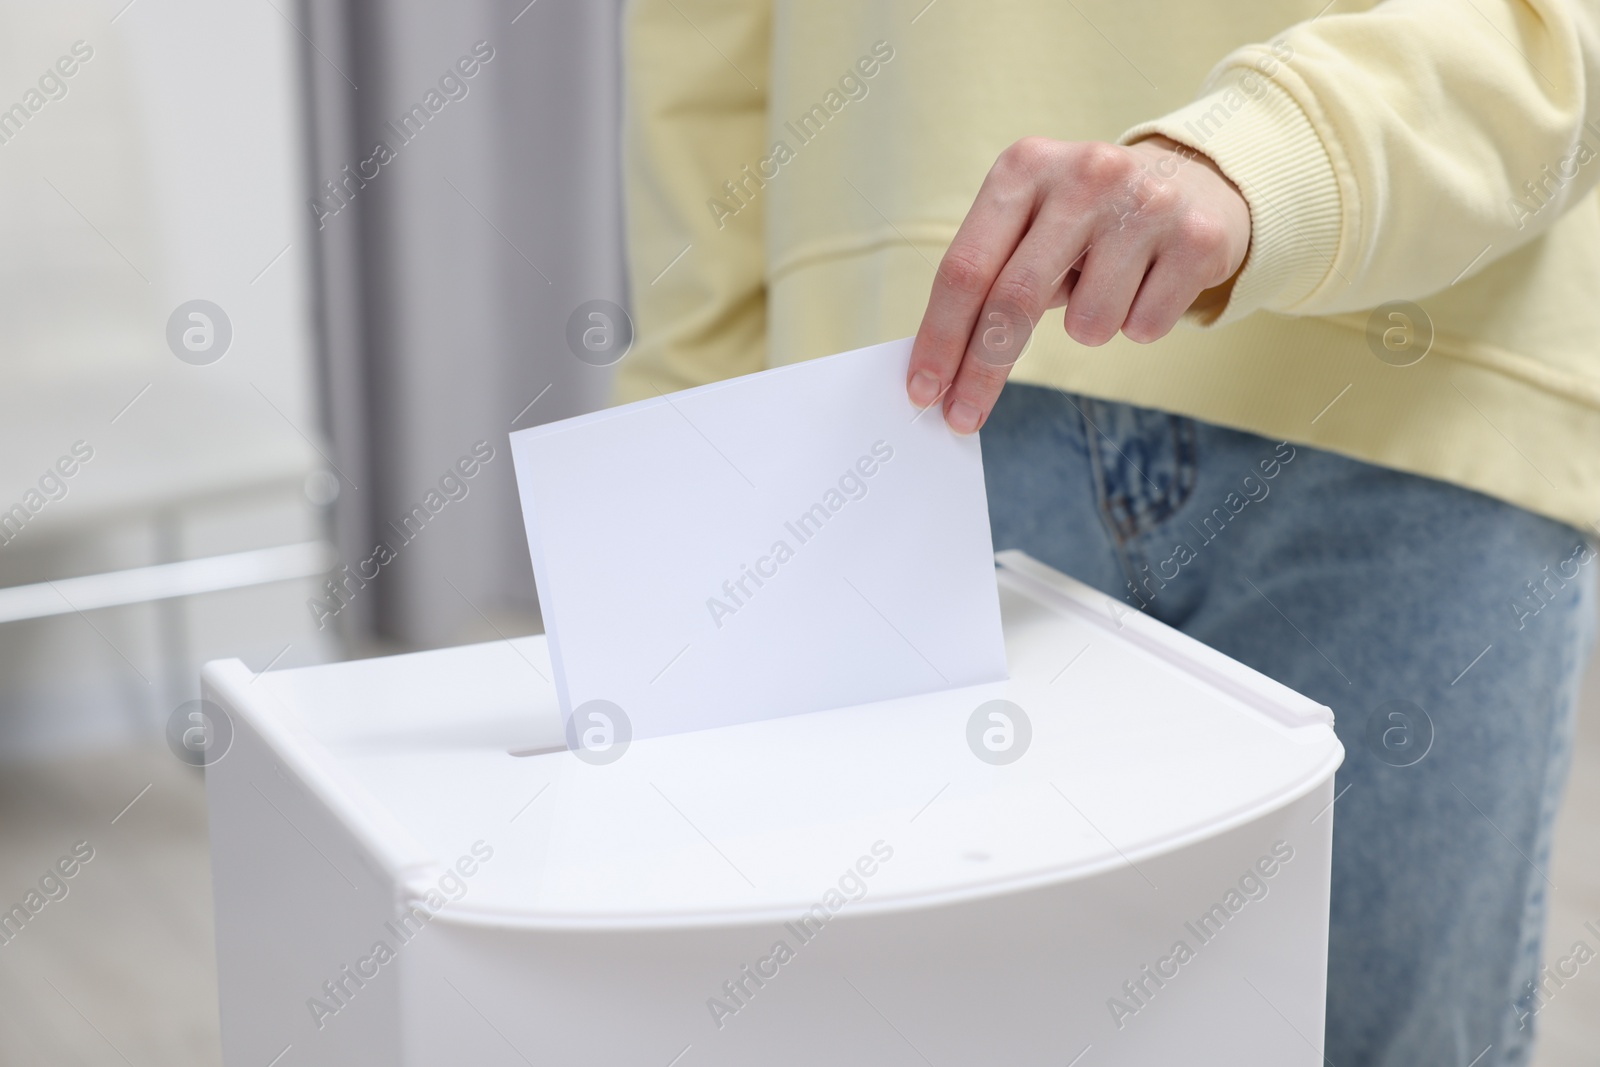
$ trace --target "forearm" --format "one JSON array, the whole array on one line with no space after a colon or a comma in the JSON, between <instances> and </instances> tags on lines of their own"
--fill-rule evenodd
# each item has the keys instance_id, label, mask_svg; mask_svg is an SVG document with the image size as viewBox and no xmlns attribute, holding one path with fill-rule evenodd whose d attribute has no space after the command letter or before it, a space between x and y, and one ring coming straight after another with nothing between
<instances>
[{"instance_id":1,"label":"forearm","mask_svg":"<svg viewBox=\"0 0 1600 1067\"><path fill-rule=\"evenodd\" d=\"M1221 319L1231 320L1260 309L1292 314L1331 314L1433 293L1538 236L1594 186L1600 167L1585 165L1600 148L1600 4L1579 0L1392 0L1362 13L1325 16L1291 28L1273 42L1239 49L1218 65L1203 96L1190 106L1127 132L1124 142L1159 133L1208 154L1239 187L1252 207L1252 250Z\"/></svg>"}]
</instances>

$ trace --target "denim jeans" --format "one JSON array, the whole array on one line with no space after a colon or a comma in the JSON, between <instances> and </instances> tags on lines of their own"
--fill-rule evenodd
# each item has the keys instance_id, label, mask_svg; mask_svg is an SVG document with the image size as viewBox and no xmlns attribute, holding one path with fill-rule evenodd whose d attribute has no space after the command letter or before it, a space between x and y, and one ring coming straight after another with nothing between
<instances>
[{"instance_id":1,"label":"denim jeans","mask_svg":"<svg viewBox=\"0 0 1600 1067\"><path fill-rule=\"evenodd\" d=\"M1489 1067L1527 1062L1533 1030L1552 825L1566 772L1574 705L1594 626L1596 555L1579 530L1462 488L1168 414L1011 383L981 434L995 549L1019 548L1331 707L1347 757L1336 779L1326 1056L1333 1067ZM1564 951L1577 932L1555 931L1555 946Z\"/></svg>"}]
</instances>

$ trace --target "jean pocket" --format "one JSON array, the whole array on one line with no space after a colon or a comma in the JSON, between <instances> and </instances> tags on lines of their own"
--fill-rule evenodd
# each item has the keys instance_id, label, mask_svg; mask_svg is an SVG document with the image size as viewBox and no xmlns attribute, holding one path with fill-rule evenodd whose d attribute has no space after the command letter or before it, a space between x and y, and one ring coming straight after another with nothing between
<instances>
[{"instance_id":1,"label":"jean pocket","mask_svg":"<svg viewBox=\"0 0 1600 1067\"><path fill-rule=\"evenodd\" d=\"M1125 543L1163 524L1184 506L1196 487L1198 462L1198 431L1192 419L1118 403L1085 399L1083 403L1101 507L1119 542Z\"/></svg>"}]
</instances>

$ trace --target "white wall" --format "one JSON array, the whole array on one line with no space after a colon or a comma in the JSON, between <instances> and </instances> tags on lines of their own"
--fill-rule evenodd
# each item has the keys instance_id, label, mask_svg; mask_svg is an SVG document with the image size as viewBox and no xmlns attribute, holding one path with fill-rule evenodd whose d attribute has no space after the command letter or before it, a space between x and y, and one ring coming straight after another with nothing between
<instances>
[{"instance_id":1,"label":"white wall","mask_svg":"<svg viewBox=\"0 0 1600 1067\"><path fill-rule=\"evenodd\" d=\"M20 101L61 56L90 49L60 98L44 103L0 149L0 293L0 510L24 499L44 471L80 439L95 455L0 552L0 586L320 537L322 518L303 492L306 476L322 466L309 328L297 33L284 18L292 5L191 0L9 5L0 14L0 109ZM194 675L201 659L236 654L258 668L287 647L279 666L327 659L334 649L304 607L312 582L304 580L180 601L0 625L0 758L154 737L176 703L198 693ZM205 367L181 361L167 347L167 319L178 304L197 297L217 303L232 323L233 341L223 358Z\"/></svg>"}]
</instances>

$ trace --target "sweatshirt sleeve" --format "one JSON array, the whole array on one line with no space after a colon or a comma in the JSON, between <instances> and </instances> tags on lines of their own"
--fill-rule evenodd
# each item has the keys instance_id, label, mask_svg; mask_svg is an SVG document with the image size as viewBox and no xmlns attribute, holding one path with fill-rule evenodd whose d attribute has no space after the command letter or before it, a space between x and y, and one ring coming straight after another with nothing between
<instances>
[{"instance_id":1,"label":"sweatshirt sleeve","mask_svg":"<svg viewBox=\"0 0 1600 1067\"><path fill-rule=\"evenodd\" d=\"M1252 209L1252 245L1225 306L1190 313L1200 325L1232 322L1259 309L1299 316L1361 311L1389 300L1422 297L1446 288L1547 231L1561 214L1589 192L1600 175L1600 69L1600 1L1580 0L1389 0L1361 13L1323 15L1293 27L1269 43L1241 47L1213 70L1199 100L1122 135L1123 144L1158 134L1204 152L1237 184Z\"/></svg>"},{"instance_id":2,"label":"sweatshirt sleeve","mask_svg":"<svg viewBox=\"0 0 1600 1067\"><path fill-rule=\"evenodd\" d=\"M628 268L636 343L617 369L615 401L639 399L756 370L764 365L766 323L762 205L754 202L733 214L715 207L728 199L721 186L763 155L770 47L770 0L633 0L627 11L624 34L623 169Z\"/></svg>"}]
</instances>

